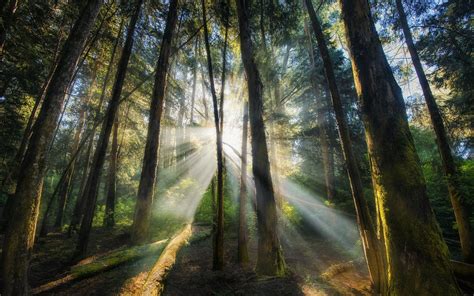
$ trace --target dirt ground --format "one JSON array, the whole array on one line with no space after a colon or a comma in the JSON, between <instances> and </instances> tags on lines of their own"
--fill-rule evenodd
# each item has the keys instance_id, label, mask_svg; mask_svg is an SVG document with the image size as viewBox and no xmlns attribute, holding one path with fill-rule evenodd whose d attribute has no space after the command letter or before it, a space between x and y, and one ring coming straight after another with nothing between
<instances>
[{"instance_id":1,"label":"dirt ground","mask_svg":"<svg viewBox=\"0 0 474 296\"><path fill-rule=\"evenodd\" d=\"M290 242L282 240L289 275L283 278L257 277L252 268L255 264L256 256L256 241L254 237L250 238L249 252L251 261L248 268L241 268L236 263L237 237L235 233L229 230L225 238L225 259L226 265L224 271L212 271L212 254L211 239L203 234L209 233L209 227L201 226L193 226L193 238L200 237L199 241L194 239L179 251L176 263L170 272L165 284L165 295L340 295L370 295L367 273L363 265L350 262L346 258L331 247L331 243L318 238L306 237L304 244L297 240ZM40 295L135 295L143 284L149 271L158 258L158 255L153 255L99 274L93 277L69 283ZM70 260L76 240L63 234L51 234L37 242L31 262L30 283L31 287L36 287L65 276L70 266ZM127 246L126 228L112 230L94 229L89 250L90 256L78 264L84 264L110 252Z\"/></svg>"},{"instance_id":2,"label":"dirt ground","mask_svg":"<svg viewBox=\"0 0 474 296\"><path fill-rule=\"evenodd\" d=\"M288 276L283 278L263 277L258 277L252 269L255 264L256 256L256 239L251 239L249 250L251 261L247 269L239 267L236 263L237 237L232 231L225 239L225 259L226 265L223 271L212 271L212 253L211 240L207 239L184 247L179 254L175 266L170 273L166 282L164 295L170 296L205 295L371 295L369 288L369 282L366 269L358 264L344 262L344 258L332 250L326 241L316 239L296 248L282 241L289 272ZM310 257L316 252L322 254L325 258L319 259ZM328 276L321 276L331 268Z\"/></svg>"}]
</instances>

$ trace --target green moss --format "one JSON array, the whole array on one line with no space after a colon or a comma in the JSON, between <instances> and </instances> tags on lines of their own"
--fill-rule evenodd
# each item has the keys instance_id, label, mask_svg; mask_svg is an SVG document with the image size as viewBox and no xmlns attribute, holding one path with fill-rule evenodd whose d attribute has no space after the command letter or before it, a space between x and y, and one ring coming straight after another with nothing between
<instances>
[{"instance_id":1,"label":"green moss","mask_svg":"<svg viewBox=\"0 0 474 296\"><path fill-rule=\"evenodd\" d=\"M157 253L161 253L167 244L169 240L161 240L161 241L146 245L128 248L116 251L101 258L99 258L90 263L82 265L73 266L71 269L70 274L76 278L83 278L88 277L95 274L100 271L108 270L117 266L133 260L153 254Z\"/></svg>"}]
</instances>

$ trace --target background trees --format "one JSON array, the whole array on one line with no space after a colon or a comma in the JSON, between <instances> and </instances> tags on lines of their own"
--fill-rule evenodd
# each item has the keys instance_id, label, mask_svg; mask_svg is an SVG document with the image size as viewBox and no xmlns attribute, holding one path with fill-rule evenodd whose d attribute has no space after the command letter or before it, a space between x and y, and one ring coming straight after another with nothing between
<instances>
[{"instance_id":1,"label":"background trees","mask_svg":"<svg viewBox=\"0 0 474 296\"><path fill-rule=\"evenodd\" d=\"M417 281L443 283L456 290L446 266L448 255L443 240L447 243L451 259L470 261L465 235L474 220L472 192L474 168L472 160L472 30L469 17L473 10L470 1L368 1L310 1L262 1L198 1L140 1L104 4L78 40L73 53L66 50L85 5L63 1L6 1L1 8L2 44L0 59L0 203L5 233L4 270L10 270L17 257L33 247L35 227L39 246L65 231L77 242L76 231L80 228L78 251L82 256L98 255L97 236L104 238L124 230L123 240L139 244L171 236L183 223L195 220L199 228L215 224L215 268L220 269L234 256L245 267L255 258L253 243L259 240L257 272L270 275L284 275L285 255L291 268L300 238L327 238L334 250L340 247L359 259L363 244L376 289L402 291L398 282L414 287ZM417 268L406 280L396 272L406 267L397 258L407 255ZM25 284L27 259L16 267L22 279L15 289ZM415 238L421 228L432 234L428 239ZM397 279L381 271L385 263ZM240 244L230 248L226 245L238 237ZM378 70L377 79L371 78L369 69ZM371 60L360 61L369 50ZM429 276L420 270L429 265ZM246 117L251 128L247 136ZM453 207L448 196L455 197ZM368 16L373 15L374 29Z\"/></svg>"}]
</instances>

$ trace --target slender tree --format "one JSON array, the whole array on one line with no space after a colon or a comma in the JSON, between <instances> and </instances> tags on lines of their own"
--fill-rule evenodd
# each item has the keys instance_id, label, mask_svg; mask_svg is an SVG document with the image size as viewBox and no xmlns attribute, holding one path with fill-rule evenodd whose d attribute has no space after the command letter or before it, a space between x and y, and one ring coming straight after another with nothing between
<instances>
[{"instance_id":1,"label":"slender tree","mask_svg":"<svg viewBox=\"0 0 474 296\"><path fill-rule=\"evenodd\" d=\"M195 54L193 65L192 67L193 75L192 92L191 96L190 125L194 125L194 116L195 102L196 90L197 82L197 78L198 58L197 60L198 54L199 39L200 38L196 37L194 49L194 56Z\"/></svg>"},{"instance_id":2,"label":"slender tree","mask_svg":"<svg viewBox=\"0 0 474 296\"><path fill-rule=\"evenodd\" d=\"M14 197L11 216L16 218L8 223L2 254L3 295L26 295L28 291L28 266L31 250L33 246L35 231L41 197L41 191L46 165L46 153L54 132L64 98L65 93L90 30L98 14L102 1L98 0L89 0L85 5L68 38L62 49L59 61L50 83L38 118L34 126L32 135L20 169L17 188Z\"/></svg>"},{"instance_id":3,"label":"slender tree","mask_svg":"<svg viewBox=\"0 0 474 296\"><path fill-rule=\"evenodd\" d=\"M253 168L256 190L257 203L258 245L258 254L256 270L259 274L268 275L283 275L285 272L285 262L281 249L277 232L277 214L269 161L263 117L263 100L262 95L263 87L255 59L249 22L247 2L244 0L236 0L240 34L240 46L243 64L247 76L247 80L249 96L249 116L251 131L251 136Z\"/></svg>"},{"instance_id":4,"label":"slender tree","mask_svg":"<svg viewBox=\"0 0 474 296\"><path fill-rule=\"evenodd\" d=\"M330 143L330 135L328 117L330 117L328 110L325 110L323 99L323 92L317 82L316 63L313 50L313 46L311 36L306 21L305 24L305 29L308 35L308 50L312 69L311 80L312 87L316 98L316 112L317 124L319 128L319 137L321 148L321 154L324 172L325 184L325 190L327 198L331 202L334 198L335 193L334 182L334 158Z\"/></svg>"},{"instance_id":5,"label":"slender tree","mask_svg":"<svg viewBox=\"0 0 474 296\"><path fill-rule=\"evenodd\" d=\"M222 271L224 263L224 209L223 205L224 201L223 190L223 157L222 134L218 101L214 81L213 67L212 63L207 22L206 9L205 0L201 0L203 17L205 47L207 58L207 64L209 76L209 80L214 112L214 120L216 133L217 159L217 214L216 229L213 250L213 269ZM224 57L223 71L225 71L225 55ZM227 46L225 43L224 50L224 55ZM223 73L223 81L225 78L225 73ZM221 99L223 99L223 88L222 91L222 95Z\"/></svg>"},{"instance_id":6,"label":"slender tree","mask_svg":"<svg viewBox=\"0 0 474 296\"><path fill-rule=\"evenodd\" d=\"M117 166L118 156L118 138L119 120L117 115L113 127L112 140L112 144L109 159L109 164L107 180L107 191L105 211L104 221L103 222L104 226L111 228L115 225L115 214L116 192Z\"/></svg>"},{"instance_id":7,"label":"slender tree","mask_svg":"<svg viewBox=\"0 0 474 296\"><path fill-rule=\"evenodd\" d=\"M132 228L131 237L133 244L141 244L147 241L154 193L154 187L156 179L161 121L165 96L165 92L168 72L172 41L177 21L178 0L170 0L167 18L159 56L156 66L155 79L151 101L147 137L139 186L135 208L134 218Z\"/></svg>"},{"instance_id":8,"label":"slender tree","mask_svg":"<svg viewBox=\"0 0 474 296\"><path fill-rule=\"evenodd\" d=\"M248 111L248 101L245 101L243 108L243 118L242 135L241 158L241 169L240 184L239 207L239 221L238 244L238 263L242 265L247 264L249 260L248 249L247 221L247 215L246 211L247 205L247 154L248 122L249 120Z\"/></svg>"},{"instance_id":9,"label":"slender tree","mask_svg":"<svg viewBox=\"0 0 474 296\"><path fill-rule=\"evenodd\" d=\"M331 96L333 108L335 112L342 149L345 160L353 197L361 239L368 266L369 272L376 292L385 291L384 263L381 242L378 240L374 224L372 220L368 206L364 196L363 187L357 162L352 147L349 131L338 88L332 62L321 25L315 11L311 0L305 0L305 5L307 9L316 38L320 54L323 61L326 79ZM312 62L314 66L313 50L311 45L310 51Z\"/></svg>"},{"instance_id":10,"label":"slender tree","mask_svg":"<svg viewBox=\"0 0 474 296\"><path fill-rule=\"evenodd\" d=\"M396 0L396 4L399 15L400 22L411 58L422 89L425 100L436 136L437 145L442 161L443 168L447 181L449 194L455 217L459 234L463 256L465 261L469 263L474 263L474 234L469 219L469 210L468 200L460 187L459 173L455 163L449 143L449 139L443 122L443 118L432 92L421 63L411 32L403 6L402 0Z\"/></svg>"},{"instance_id":11,"label":"slender tree","mask_svg":"<svg viewBox=\"0 0 474 296\"><path fill-rule=\"evenodd\" d=\"M388 295L459 295L459 290L449 266L449 253L436 221L428 199L425 182L408 124L406 112L401 90L395 80L382 48L370 11L368 0L340 0L347 42L350 52L356 89L360 105L368 147L377 213L377 217L384 242L386 260L385 275L387 279L387 287L381 294Z\"/></svg>"},{"instance_id":12,"label":"slender tree","mask_svg":"<svg viewBox=\"0 0 474 296\"><path fill-rule=\"evenodd\" d=\"M134 35L137 22L139 18L143 0L137 0L128 26L126 39L118 65L111 97L102 126L102 129L97 144L83 197L86 206L84 212L75 253L75 258L82 258L86 253L95 210L101 174L106 154L108 144L119 106L122 90L126 75L128 64L132 51L134 40Z\"/></svg>"},{"instance_id":13,"label":"slender tree","mask_svg":"<svg viewBox=\"0 0 474 296\"><path fill-rule=\"evenodd\" d=\"M80 108L78 122L71 147L71 156L78 149L85 124L86 118L87 105L91 98L93 94L93 90L95 85L98 62L95 60L91 75L91 81L88 92L84 99ZM74 161L70 170L69 170L58 196L58 202L54 228L61 229L63 222L64 211L65 209L68 195L71 190L70 189L72 183L74 172L76 162Z\"/></svg>"}]
</instances>

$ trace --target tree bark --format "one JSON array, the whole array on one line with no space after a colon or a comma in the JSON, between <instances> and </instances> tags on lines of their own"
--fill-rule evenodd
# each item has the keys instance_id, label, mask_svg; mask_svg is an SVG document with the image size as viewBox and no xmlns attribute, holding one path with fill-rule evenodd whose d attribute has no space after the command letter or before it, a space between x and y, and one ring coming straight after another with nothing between
<instances>
[{"instance_id":1,"label":"tree bark","mask_svg":"<svg viewBox=\"0 0 474 296\"><path fill-rule=\"evenodd\" d=\"M164 100L169 64L169 59L171 50L173 34L176 26L178 0L170 0L169 9L164 33L159 56L156 67L155 78L151 103L146 143L140 180L131 235L132 243L137 244L142 244L147 240L151 215L156 177L157 169L159 140Z\"/></svg>"},{"instance_id":2,"label":"tree bark","mask_svg":"<svg viewBox=\"0 0 474 296\"><path fill-rule=\"evenodd\" d=\"M214 78L209 39L206 11L205 0L201 0L202 6L204 33L204 37L207 60L208 73L214 112L214 121L216 133L217 172L217 214L216 229L213 250L213 270L222 270L224 265L224 211L223 180L223 154L221 122L220 120L218 100L214 83ZM224 60L223 71L225 71L225 55ZM225 73L223 73L223 82L225 82ZM225 43L224 50L224 55L227 47ZM222 91L221 98L223 100L223 89Z\"/></svg>"},{"instance_id":3,"label":"tree bark","mask_svg":"<svg viewBox=\"0 0 474 296\"><path fill-rule=\"evenodd\" d=\"M111 97L102 126L102 128L94 155L83 198L86 206L84 212L75 253L75 258L78 259L86 255L89 238L95 211L101 173L105 159L108 144L119 105L123 86L126 75L128 64L132 51L134 39L134 34L136 26L140 13L143 0L137 0L135 4L135 8L128 27L126 40L124 46L118 65Z\"/></svg>"},{"instance_id":4,"label":"tree bark","mask_svg":"<svg viewBox=\"0 0 474 296\"><path fill-rule=\"evenodd\" d=\"M118 137L119 121L117 116L115 120L113 128L111 152L109 158L109 171L107 179L107 192L106 201L105 214L103 223L105 227L112 228L115 224L115 220L114 218L115 214L116 192L117 167L118 157Z\"/></svg>"},{"instance_id":5,"label":"tree bark","mask_svg":"<svg viewBox=\"0 0 474 296\"><path fill-rule=\"evenodd\" d=\"M248 14L248 8L245 0L236 0L240 34L240 45L242 58L247 78L249 97L249 115L252 139L252 148L253 172L255 181L257 202L257 219L259 240L258 241L258 254L256 270L259 274L266 275L275 275L279 276L285 274L285 264L278 237L277 230L277 214L269 161L263 117L263 100L262 95L263 87L255 59L251 37Z\"/></svg>"},{"instance_id":6,"label":"tree bark","mask_svg":"<svg viewBox=\"0 0 474 296\"><path fill-rule=\"evenodd\" d=\"M248 263L249 259L248 250L247 219L247 174L247 149L248 127L248 101L245 101L243 108L243 120L242 135L241 158L241 167L240 186L239 209L239 221L238 244L238 263L243 266Z\"/></svg>"},{"instance_id":7,"label":"tree bark","mask_svg":"<svg viewBox=\"0 0 474 296\"><path fill-rule=\"evenodd\" d=\"M337 84L332 62L326 42L323 31L313 6L311 0L305 0L305 5L309 14L313 30L315 34L320 54L323 61L324 71L331 96L332 102L336 117L340 139L352 193L361 240L369 271L375 292L378 293L385 291L386 281L384 274L384 270L385 266L383 256L382 244L377 237L376 229L372 220L369 209L364 196L363 187L357 162L352 147L346 118ZM310 51L313 64L314 65L313 51L311 46Z\"/></svg>"},{"instance_id":8,"label":"tree bark","mask_svg":"<svg viewBox=\"0 0 474 296\"><path fill-rule=\"evenodd\" d=\"M2 254L3 258L2 270L3 274L3 295L26 295L28 291L28 282L27 275L30 253L33 246L36 225L41 197L41 191L46 165L46 152L51 141L63 102L65 93L90 30L97 16L102 0L89 0L86 4L74 26L61 52L61 56L50 83L38 118L34 126L32 135L23 161L18 179L18 184L15 194L12 209L12 215L15 219L14 223L8 223Z\"/></svg>"},{"instance_id":9,"label":"tree bark","mask_svg":"<svg viewBox=\"0 0 474 296\"><path fill-rule=\"evenodd\" d=\"M444 171L448 185L448 190L456 221L458 228L462 251L465 262L470 263L474 263L474 234L469 219L469 207L467 203L468 199L464 194L460 188L459 173L455 163L449 143L449 139L444 125L441 113L432 92L424 71L410 31L403 5L401 0L396 0L396 4L402 29L404 34L406 43L426 101L431 120L436 136L438 149L441 156Z\"/></svg>"},{"instance_id":10,"label":"tree bark","mask_svg":"<svg viewBox=\"0 0 474 296\"><path fill-rule=\"evenodd\" d=\"M426 187L419 160L409 128L405 107L401 91L394 78L378 37L367 0L339 0L345 27L347 43L350 50L354 78L362 115L368 147L377 213L380 222L379 226L385 247L387 288L380 293L387 295L459 295L460 291L451 272L449 262L449 253L430 205L426 191Z\"/></svg>"}]
</instances>

